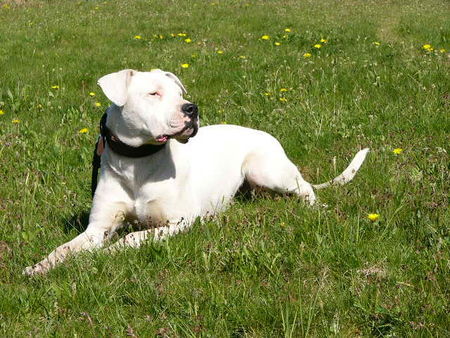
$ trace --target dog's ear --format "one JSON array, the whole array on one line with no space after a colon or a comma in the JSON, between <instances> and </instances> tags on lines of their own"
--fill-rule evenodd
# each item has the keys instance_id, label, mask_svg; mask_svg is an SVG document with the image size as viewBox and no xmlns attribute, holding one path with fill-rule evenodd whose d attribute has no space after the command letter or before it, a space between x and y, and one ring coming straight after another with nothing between
<instances>
[{"instance_id":1,"label":"dog's ear","mask_svg":"<svg viewBox=\"0 0 450 338\"><path fill-rule=\"evenodd\" d=\"M127 98L127 88L131 78L135 71L130 69L126 69L121 71L109 74L102 77L98 80L98 84L101 88L106 96L111 101L116 105L120 107L126 104Z\"/></svg>"},{"instance_id":2,"label":"dog's ear","mask_svg":"<svg viewBox=\"0 0 450 338\"><path fill-rule=\"evenodd\" d=\"M177 76L170 72L165 72L165 75L172 79L181 89L183 93L183 95L187 94L187 92L185 88Z\"/></svg>"}]
</instances>

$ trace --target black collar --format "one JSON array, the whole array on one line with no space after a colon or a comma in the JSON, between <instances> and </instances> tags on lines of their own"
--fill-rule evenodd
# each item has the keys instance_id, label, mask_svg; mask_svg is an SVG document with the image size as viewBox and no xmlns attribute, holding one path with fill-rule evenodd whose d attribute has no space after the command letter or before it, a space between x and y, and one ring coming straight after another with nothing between
<instances>
[{"instance_id":1,"label":"black collar","mask_svg":"<svg viewBox=\"0 0 450 338\"><path fill-rule=\"evenodd\" d=\"M165 144L158 145L146 144L136 147L131 146L121 141L115 136L114 136L106 125L107 113L104 113L101 119L100 124L100 131L101 135L108 145L110 149L114 152L118 154L126 157L137 158L148 156L153 154L164 148Z\"/></svg>"}]
</instances>

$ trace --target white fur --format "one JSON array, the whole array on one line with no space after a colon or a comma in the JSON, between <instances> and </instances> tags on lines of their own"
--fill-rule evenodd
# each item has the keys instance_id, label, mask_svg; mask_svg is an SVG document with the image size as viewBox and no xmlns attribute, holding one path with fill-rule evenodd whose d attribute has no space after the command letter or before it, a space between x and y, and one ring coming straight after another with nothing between
<instances>
[{"instance_id":1,"label":"white fur","mask_svg":"<svg viewBox=\"0 0 450 338\"><path fill-rule=\"evenodd\" d=\"M49 256L37 264L26 268L24 273L30 275L46 272L75 252L103 247L125 220L130 218L152 227L148 230L131 233L108 248L112 250L127 246L137 247L149 238L159 240L175 234L189 227L197 217L206 217L224 209L245 180L253 186L260 186L282 193L297 194L313 205L315 198L313 186L304 180L297 168L288 158L277 140L265 132L232 125L217 125L200 128L197 135L186 142L194 132L195 127L186 128L186 122L197 125L199 121L187 118L181 111L181 106L189 101L183 100L184 87L175 75L158 70L146 73L128 70L101 77L99 84L108 98L114 103L108 110L107 124L112 133L122 141L132 146L137 146L147 143L158 144L157 137L167 134L170 138L163 150L144 158L128 158L112 152L107 145L101 159L101 174L94 198L88 226L85 232L54 250ZM314 187L322 188L333 183L345 183L351 180L363 162L368 150L364 149L358 153L343 174L332 181Z\"/></svg>"}]
</instances>

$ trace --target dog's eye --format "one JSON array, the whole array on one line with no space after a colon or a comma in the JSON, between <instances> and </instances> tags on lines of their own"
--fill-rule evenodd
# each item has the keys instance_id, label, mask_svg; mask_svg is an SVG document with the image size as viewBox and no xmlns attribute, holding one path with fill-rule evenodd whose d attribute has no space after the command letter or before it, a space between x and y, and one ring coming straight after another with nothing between
<instances>
[{"instance_id":1,"label":"dog's eye","mask_svg":"<svg viewBox=\"0 0 450 338\"><path fill-rule=\"evenodd\" d=\"M157 92L149 92L151 93L147 93L151 96L156 96L160 94Z\"/></svg>"}]
</instances>

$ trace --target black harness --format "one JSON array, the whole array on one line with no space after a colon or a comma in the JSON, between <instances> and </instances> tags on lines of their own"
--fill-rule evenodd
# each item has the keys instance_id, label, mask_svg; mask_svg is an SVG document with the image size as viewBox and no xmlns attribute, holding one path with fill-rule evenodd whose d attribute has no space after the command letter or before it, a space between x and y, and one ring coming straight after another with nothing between
<instances>
[{"instance_id":1,"label":"black harness","mask_svg":"<svg viewBox=\"0 0 450 338\"><path fill-rule=\"evenodd\" d=\"M103 142L103 146L106 147L106 143L111 151L123 156L133 158L138 158L148 156L154 154L164 148L165 144L158 145L146 144L137 147L133 147L124 143L114 136L106 125L107 114L105 111L100 121L100 136L97 141L93 155L92 166L91 189L92 196L94 196L97 185L98 176L98 172L101 166L101 152L98 151L99 146L99 142Z\"/></svg>"}]
</instances>

